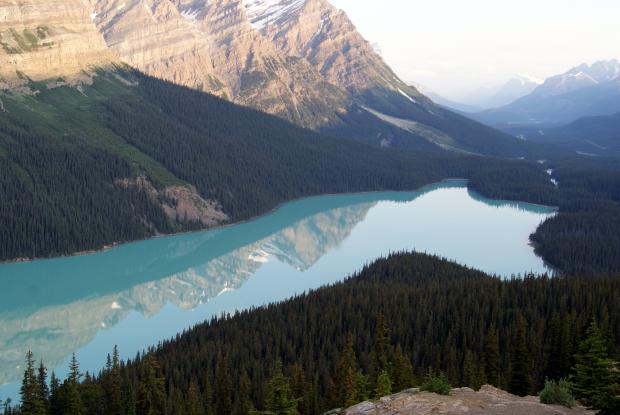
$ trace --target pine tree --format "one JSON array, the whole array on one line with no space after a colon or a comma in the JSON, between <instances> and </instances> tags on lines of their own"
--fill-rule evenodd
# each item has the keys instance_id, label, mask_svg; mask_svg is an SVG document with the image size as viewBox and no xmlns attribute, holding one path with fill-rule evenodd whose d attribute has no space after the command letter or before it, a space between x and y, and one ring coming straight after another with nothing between
<instances>
[{"instance_id":1,"label":"pine tree","mask_svg":"<svg viewBox=\"0 0 620 415\"><path fill-rule=\"evenodd\" d=\"M186 408L185 415L203 415L203 409L202 404L200 398L198 386L194 380L191 380L189 386L186 399Z\"/></svg>"},{"instance_id":2,"label":"pine tree","mask_svg":"<svg viewBox=\"0 0 620 415\"><path fill-rule=\"evenodd\" d=\"M136 411L138 415L163 415L165 411L166 396L165 391L164 380L160 373L160 368L159 364L151 352L144 357L138 390L136 405Z\"/></svg>"},{"instance_id":3,"label":"pine tree","mask_svg":"<svg viewBox=\"0 0 620 415\"><path fill-rule=\"evenodd\" d=\"M41 395L41 391L43 386L39 384L39 379L35 372L33 353L29 350L26 355L26 368L24 372L20 393L22 402L21 407L21 413L24 415L42 415L46 414L46 404Z\"/></svg>"},{"instance_id":4,"label":"pine tree","mask_svg":"<svg viewBox=\"0 0 620 415\"><path fill-rule=\"evenodd\" d=\"M117 346L114 346L112 358L108 355L108 362L105 377L104 389L105 399L106 415L122 415L123 405L122 398L121 385L120 362L118 350Z\"/></svg>"},{"instance_id":5,"label":"pine tree","mask_svg":"<svg viewBox=\"0 0 620 415\"><path fill-rule=\"evenodd\" d=\"M62 399L60 395L61 391L60 388L61 388L59 380L56 376L52 371L50 379L50 410L49 408L50 415L62 415L62 411L63 405Z\"/></svg>"},{"instance_id":6,"label":"pine tree","mask_svg":"<svg viewBox=\"0 0 620 415\"><path fill-rule=\"evenodd\" d=\"M79 389L81 375L79 371L79 366L74 352L71 358L69 375L64 384L66 391L66 400L64 403L63 415L81 415L85 413L85 410Z\"/></svg>"},{"instance_id":7,"label":"pine tree","mask_svg":"<svg viewBox=\"0 0 620 415\"><path fill-rule=\"evenodd\" d=\"M525 333L525 321L523 317L519 316L517 320L517 332L514 344L514 348L511 355L511 366L510 379L508 387L508 391L513 394L520 396L525 396L529 394L532 388L531 366L530 357L526 342Z\"/></svg>"},{"instance_id":8,"label":"pine tree","mask_svg":"<svg viewBox=\"0 0 620 415\"><path fill-rule=\"evenodd\" d=\"M498 335L494 326L492 325L486 335L484 346L484 371L487 383L496 387L500 387L500 356Z\"/></svg>"},{"instance_id":9,"label":"pine tree","mask_svg":"<svg viewBox=\"0 0 620 415\"><path fill-rule=\"evenodd\" d=\"M399 343L395 349L393 368L393 376L392 376L394 383L393 391L399 392L412 387L414 383L413 374L413 368L411 362L404 354Z\"/></svg>"},{"instance_id":10,"label":"pine tree","mask_svg":"<svg viewBox=\"0 0 620 415\"><path fill-rule=\"evenodd\" d=\"M586 333L586 339L581 342L578 353L575 357L575 365L573 369L573 391L576 397L585 405L594 409L602 409L614 406L619 385L618 373L610 356L606 339L595 321L592 321Z\"/></svg>"},{"instance_id":11,"label":"pine tree","mask_svg":"<svg viewBox=\"0 0 620 415\"><path fill-rule=\"evenodd\" d=\"M272 377L270 379L267 386L267 393L265 405L265 409L262 413L266 415L294 415L298 414L297 405L297 400L292 397L289 380L284 375L282 369L282 363L278 361L275 366Z\"/></svg>"},{"instance_id":12,"label":"pine tree","mask_svg":"<svg viewBox=\"0 0 620 415\"><path fill-rule=\"evenodd\" d=\"M356 374L356 401L361 402L365 401L369 399L369 388L370 388L368 376L364 375L360 368Z\"/></svg>"},{"instance_id":13,"label":"pine tree","mask_svg":"<svg viewBox=\"0 0 620 415\"><path fill-rule=\"evenodd\" d=\"M374 384L378 383L378 378L381 373L389 370L389 361L390 335L388 326L383 314L379 314L377 318L375 337L372 359L372 371L374 378Z\"/></svg>"},{"instance_id":14,"label":"pine tree","mask_svg":"<svg viewBox=\"0 0 620 415\"><path fill-rule=\"evenodd\" d=\"M137 411L136 406L136 399L134 390L133 386L131 382L129 382L125 390L124 403L123 401L124 411L124 415L136 415Z\"/></svg>"},{"instance_id":15,"label":"pine tree","mask_svg":"<svg viewBox=\"0 0 620 415\"><path fill-rule=\"evenodd\" d=\"M389 374L387 370L383 370L379 375L377 379L375 390L375 400L380 398L392 394L392 383Z\"/></svg>"},{"instance_id":16,"label":"pine tree","mask_svg":"<svg viewBox=\"0 0 620 415\"><path fill-rule=\"evenodd\" d=\"M232 398L233 394L232 387L232 382L226 358L221 361L218 365L216 372L215 402L217 415L228 415L232 413Z\"/></svg>"},{"instance_id":17,"label":"pine tree","mask_svg":"<svg viewBox=\"0 0 620 415\"><path fill-rule=\"evenodd\" d=\"M356 398L357 393L356 386L356 381L357 367L356 358L353 346L353 338L351 334L347 334L343 352L337 366L332 393L332 406L337 407L348 407L357 403Z\"/></svg>"},{"instance_id":18,"label":"pine tree","mask_svg":"<svg viewBox=\"0 0 620 415\"><path fill-rule=\"evenodd\" d=\"M474 389L479 389L478 380L478 371L476 367L475 360L474 356L471 350L467 350L464 357L463 364L463 374L462 385Z\"/></svg>"},{"instance_id":19,"label":"pine tree","mask_svg":"<svg viewBox=\"0 0 620 415\"><path fill-rule=\"evenodd\" d=\"M168 402L167 409L167 415L186 415L186 409L185 400L183 394L179 388L175 388L169 392Z\"/></svg>"},{"instance_id":20,"label":"pine tree","mask_svg":"<svg viewBox=\"0 0 620 415\"><path fill-rule=\"evenodd\" d=\"M47 369L41 361L39 366L37 380L38 389L38 393L37 400L40 401L44 409L44 413L49 413L49 408L50 392L47 380Z\"/></svg>"},{"instance_id":21,"label":"pine tree","mask_svg":"<svg viewBox=\"0 0 620 415\"><path fill-rule=\"evenodd\" d=\"M239 381L239 385L237 403L237 408L236 413L239 415L250 415L255 409L251 397L251 380L248 375L247 371L243 370ZM303 376L303 371L301 371L301 376ZM303 388L300 393L304 394L303 393Z\"/></svg>"}]
</instances>

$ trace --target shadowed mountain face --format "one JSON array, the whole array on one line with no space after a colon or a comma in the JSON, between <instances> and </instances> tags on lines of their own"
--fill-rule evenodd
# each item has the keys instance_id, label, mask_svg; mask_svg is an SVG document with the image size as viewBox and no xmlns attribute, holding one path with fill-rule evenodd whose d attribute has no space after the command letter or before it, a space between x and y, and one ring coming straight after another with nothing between
<instances>
[{"instance_id":1,"label":"shadowed mountain face","mask_svg":"<svg viewBox=\"0 0 620 415\"><path fill-rule=\"evenodd\" d=\"M536 136L537 141L554 144L573 149L583 154L600 155L620 155L620 113L610 115L590 117L585 117L564 126L544 131L543 135Z\"/></svg>"}]
</instances>

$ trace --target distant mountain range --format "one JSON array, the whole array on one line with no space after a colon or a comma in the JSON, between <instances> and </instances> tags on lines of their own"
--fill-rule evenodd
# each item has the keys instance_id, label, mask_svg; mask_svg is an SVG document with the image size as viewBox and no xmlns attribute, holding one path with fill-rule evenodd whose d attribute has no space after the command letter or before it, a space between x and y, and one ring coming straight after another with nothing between
<instances>
[{"instance_id":1,"label":"distant mountain range","mask_svg":"<svg viewBox=\"0 0 620 415\"><path fill-rule=\"evenodd\" d=\"M615 60L597 62L591 65L583 64L576 67L563 74L549 78L531 93L505 106L475 114L474 118L489 125L514 133L520 129L529 128L545 129L555 127L572 122L582 117L604 115L608 115L620 111L620 62Z\"/></svg>"},{"instance_id":2,"label":"distant mountain range","mask_svg":"<svg viewBox=\"0 0 620 415\"><path fill-rule=\"evenodd\" d=\"M480 89L463 100L471 105L481 108L480 111L487 109L500 107L511 103L516 100L529 94L537 88L543 81L527 75L517 75L510 79L503 84L495 87L487 87Z\"/></svg>"}]
</instances>

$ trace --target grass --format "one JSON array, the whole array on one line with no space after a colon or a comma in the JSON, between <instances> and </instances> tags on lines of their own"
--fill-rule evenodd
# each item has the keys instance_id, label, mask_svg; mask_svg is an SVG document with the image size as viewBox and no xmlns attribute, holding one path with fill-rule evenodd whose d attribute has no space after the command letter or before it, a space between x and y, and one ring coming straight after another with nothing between
<instances>
[{"instance_id":1,"label":"grass","mask_svg":"<svg viewBox=\"0 0 620 415\"><path fill-rule=\"evenodd\" d=\"M31 126L42 133L52 132L61 137L76 139L87 145L117 154L125 159L139 171L151 178L157 187L185 184L162 165L127 142L107 127L105 122L106 112L105 103L118 100L136 100L140 99L130 88L113 74L101 72L95 77L92 85L83 87L81 93L76 87L66 86L48 89L45 82L29 82L29 87L39 92L35 95L2 94L2 98L10 116L19 124Z\"/></svg>"}]
</instances>

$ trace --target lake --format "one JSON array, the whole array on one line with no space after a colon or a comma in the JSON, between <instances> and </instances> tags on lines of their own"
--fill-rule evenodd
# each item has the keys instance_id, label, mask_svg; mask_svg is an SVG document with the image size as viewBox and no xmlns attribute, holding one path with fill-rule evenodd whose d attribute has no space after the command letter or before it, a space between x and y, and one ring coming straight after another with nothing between
<instances>
[{"instance_id":1,"label":"lake","mask_svg":"<svg viewBox=\"0 0 620 415\"><path fill-rule=\"evenodd\" d=\"M281 300L302 292L341 280L377 258L396 251L411 250L436 254L469 266L506 277L517 274L551 272L529 244L529 236L543 220L555 214L555 209L531 204L488 200L468 190L464 180L450 180L411 192L391 192L313 197L289 203L270 214L249 222L214 230L147 240L123 245L107 251L82 256L0 265L1 300L0 305L0 386L0 398L17 398L25 353L29 349L51 369L64 378L71 353L76 352L82 371L97 371L104 365L106 356L117 344L123 358L132 357L139 351L215 315Z\"/></svg>"}]
</instances>

